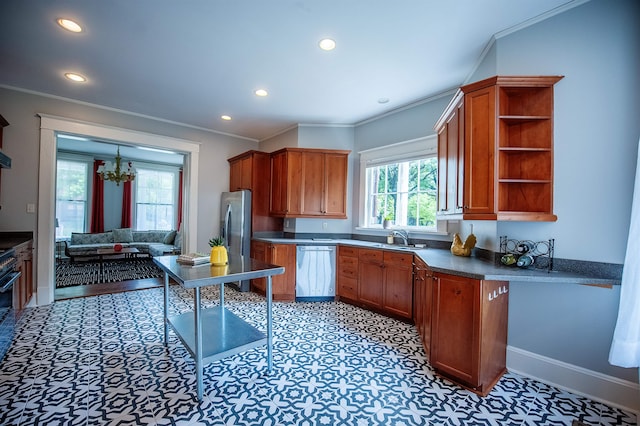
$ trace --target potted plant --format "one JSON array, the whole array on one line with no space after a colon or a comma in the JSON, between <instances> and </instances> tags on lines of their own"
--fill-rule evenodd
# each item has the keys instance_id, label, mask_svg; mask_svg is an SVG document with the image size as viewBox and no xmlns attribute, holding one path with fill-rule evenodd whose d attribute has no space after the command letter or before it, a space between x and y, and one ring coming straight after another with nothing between
<instances>
[{"instance_id":1,"label":"potted plant","mask_svg":"<svg viewBox=\"0 0 640 426\"><path fill-rule=\"evenodd\" d=\"M384 229L388 229L391 227L391 223L392 219L390 215L388 215L384 217L383 222L383 227Z\"/></svg>"},{"instance_id":2,"label":"potted plant","mask_svg":"<svg viewBox=\"0 0 640 426\"><path fill-rule=\"evenodd\" d=\"M215 266L220 266L228 264L228 254L225 246L224 245L224 238L219 236L210 239L209 244L211 247L210 260L211 264Z\"/></svg>"}]
</instances>

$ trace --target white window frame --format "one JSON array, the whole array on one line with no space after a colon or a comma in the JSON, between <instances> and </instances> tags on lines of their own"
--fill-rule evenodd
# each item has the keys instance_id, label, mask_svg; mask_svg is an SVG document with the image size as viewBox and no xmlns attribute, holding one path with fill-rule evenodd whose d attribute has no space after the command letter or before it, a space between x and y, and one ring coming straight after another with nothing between
<instances>
[{"instance_id":1,"label":"white window frame","mask_svg":"<svg viewBox=\"0 0 640 426\"><path fill-rule=\"evenodd\" d=\"M362 151L359 152L360 158L360 174L359 221L357 230L370 231L378 231L385 233L389 232L380 226L365 226L366 203L367 197L366 189L367 182L366 173L367 167L371 167L397 163L405 161L410 161L432 156L437 156L437 135L434 134L426 137L414 139L393 144ZM411 226L402 226L401 228L413 234L436 234L447 235L447 221L436 220L436 225L434 229L430 229L425 227Z\"/></svg>"},{"instance_id":2,"label":"white window frame","mask_svg":"<svg viewBox=\"0 0 640 426\"><path fill-rule=\"evenodd\" d=\"M167 172L172 172L174 180L173 184L174 192L174 198L173 213L174 221L177 219L178 213L179 177L180 167L167 165L142 162L137 162L133 164L137 170L143 169L146 170L153 170ZM137 194L138 190L136 181L134 180L133 184L132 199L133 210L132 215L132 223L137 225ZM177 224L173 223L172 229L176 229Z\"/></svg>"},{"instance_id":3,"label":"white window frame","mask_svg":"<svg viewBox=\"0 0 640 426\"><path fill-rule=\"evenodd\" d=\"M59 160L86 163L87 167L87 174L86 179L87 185L86 189L87 193L86 207L84 217L85 229L80 232L89 232L90 221L90 212L92 207L93 187L93 176L92 178L94 158L90 156L86 156L64 152L59 152L56 161L56 176L55 185L56 191L55 200L55 204L57 207L57 161ZM57 219L57 212L56 217Z\"/></svg>"}]
</instances>

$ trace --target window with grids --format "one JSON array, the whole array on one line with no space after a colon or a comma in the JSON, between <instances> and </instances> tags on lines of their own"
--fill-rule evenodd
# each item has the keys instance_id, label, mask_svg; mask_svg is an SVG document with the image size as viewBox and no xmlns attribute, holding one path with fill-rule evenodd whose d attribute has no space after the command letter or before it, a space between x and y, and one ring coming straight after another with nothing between
<instances>
[{"instance_id":1,"label":"window with grids","mask_svg":"<svg viewBox=\"0 0 640 426\"><path fill-rule=\"evenodd\" d=\"M140 230L168 230L175 229L176 225L177 205L177 193L178 171L152 168L146 168L142 165L137 165L136 169L135 188L135 207L134 211L135 229Z\"/></svg>"},{"instance_id":2,"label":"window with grids","mask_svg":"<svg viewBox=\"0 0 640 426\"><path fill-rule=\"evenodd\" d=\"M365 227L382 227L384 219L389 220L392 225L403 227L414 227L426 230L436 230L437 166L437 157L433 155L386 164L376 164L366 168L366 175Z\"/></svg>"},{"instance_id":3,"label":"window with grids","mask_svg":"<svg viewBox=\"0 0 640 426\"><path fill-rule=\"evenodd\" d=\"M88 174L90 165L88 161L58 158L57 162L56 179L56 238L70 237L72 232L87 232L89 184Z\"/></svg>"}]
</instances>

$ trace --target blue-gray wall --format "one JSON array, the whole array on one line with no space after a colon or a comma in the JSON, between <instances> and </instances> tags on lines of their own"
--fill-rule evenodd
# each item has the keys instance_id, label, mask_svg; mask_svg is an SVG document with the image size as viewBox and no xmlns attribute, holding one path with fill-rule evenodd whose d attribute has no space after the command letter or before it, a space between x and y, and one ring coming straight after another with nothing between
<instances>
[{"instance_id":1,"label":"blue-gray wall","mask_svg":"<svg viewBox=\"0 0 640 426\"><path fill-rule=\"evenodd\" d=\"M467 82L495 75L565 75L555 89L555 170L554 203L558 221L554 223L501 222L490 226L474 226L474 233L478 234L479 246L496 250L500 235L541 240L555 237L556 257L623 264L626 247L640 126L640 3L634 0L595 0L518 31L498 38ZM608 355L618 310L619 286L612 289L570 284L515 283L511 285L508 345L601 373L638 382L638 369L624 369L608 364ZM450 99L452 95L358 126L355 131L355 151L433 134L433 125ZM354 183L354 201L358 196L358 179ZM463 234L468 232L468 224L461 225ZM354 203L353 217L357 217L357 202Z\"/></svg>"}]
</instances>

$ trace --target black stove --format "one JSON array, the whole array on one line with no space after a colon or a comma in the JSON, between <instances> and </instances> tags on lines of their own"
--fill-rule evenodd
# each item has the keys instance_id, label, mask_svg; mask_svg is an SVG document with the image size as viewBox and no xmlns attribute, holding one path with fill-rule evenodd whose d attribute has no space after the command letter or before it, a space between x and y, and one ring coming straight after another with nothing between
<instances>
[{"instance_id":1,"label":"black stove","mask_svg":"<svg viewBox=\"0 0 640 426\"><path fill-rule=\"evenodd\" d=\"M0 308L12 306L12 293L13 283L20 277L20 272L16 271L17 259L14 248L6 249L0 250Z\"/></svg>"},{"instance_id":2,"label":"black stove","mask_svg":"<svg viewBox=\"0 0 640 426\"><path fill-rule=\"evenodd\" d=\"M17 320L18 320L18 315L15 309L13 309L13 283L20 277L21 273L16 270L17 260L14 248L13 249L0 250L0 361L3 358L10 346L13 338Z\"/></svg>"}]
</instances>

